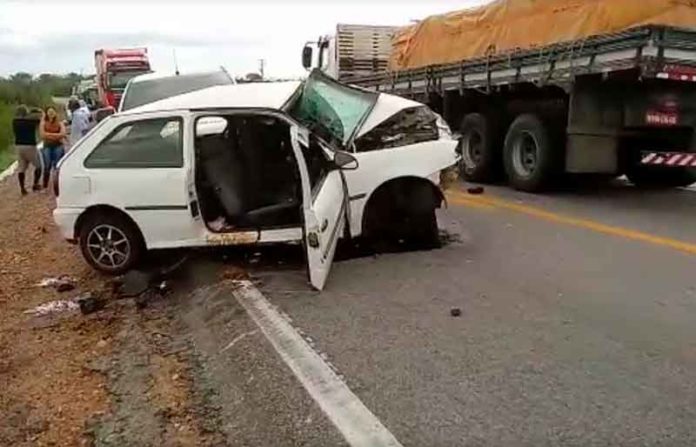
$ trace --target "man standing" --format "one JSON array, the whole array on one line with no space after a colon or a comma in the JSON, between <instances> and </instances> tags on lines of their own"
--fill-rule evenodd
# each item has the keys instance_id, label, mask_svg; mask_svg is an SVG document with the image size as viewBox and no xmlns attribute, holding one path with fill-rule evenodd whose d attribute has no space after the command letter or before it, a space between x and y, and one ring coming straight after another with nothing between
<instances>
[{"instance_id":1,"label":"man standing","mask_svg":"<svg viewBox=\"0 0 696 447\"><path fill-rule=\"evenodd\" d=\"M25 185L26 172L30 163L34 168L34 179L32 190L37 191L41 190L40 182L42 167L39 152L37 148L37 128L40 120L36 117L29 116L27 106L21 105L16 109L15 117L13 121L14 145L16 150L18 167L17 168L17 173L21 194L26 196L27 192Z\"/></svg>"},{"instance_id":2,"label":"man standing","mask_svg":"<svg viewBox=\"0 0 696 447\"><path fill-rule=\"evenodd\" d=\"M87 133L91 126L90 119L91 114L84 100L75 101L75 105L71 107L72 116L70 138L70 147L75 144Z\"/></svg>"}]
</instances>

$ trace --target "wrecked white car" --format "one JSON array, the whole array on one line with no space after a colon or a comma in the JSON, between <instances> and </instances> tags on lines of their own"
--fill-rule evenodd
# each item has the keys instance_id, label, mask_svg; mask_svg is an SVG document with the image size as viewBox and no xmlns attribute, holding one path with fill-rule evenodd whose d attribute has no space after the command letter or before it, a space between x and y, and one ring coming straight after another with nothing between
<instances>
[{"instance_id":1,"label":"wrecked white car","mask_svg":"<svg viewBox=\"0 0 696 447\"><path fill-rule=\"evenodd\" d=\"M217 86L163 100L108 117L97 126L66 155L60 165L59 192L54 218L66 239L79 243L85 261L103 272L119 274L137 265L146 250L198 246L275 243L302 243L306 246L310 282L317 290L324 287L338 238L365 235L433 242L438 237L435 211L444 201L438 185L441 171L456 163L456 143L443 121L423 104L342 85L315 71L306 81Z\"/></svg>"}]
</instances>

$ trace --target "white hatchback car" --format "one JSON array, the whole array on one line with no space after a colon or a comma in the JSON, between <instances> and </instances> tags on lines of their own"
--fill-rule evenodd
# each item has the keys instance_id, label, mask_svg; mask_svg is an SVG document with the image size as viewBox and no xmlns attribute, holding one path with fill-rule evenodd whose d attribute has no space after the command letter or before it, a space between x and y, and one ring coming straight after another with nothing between
<instances>
[{"instance_id":1,"label":"white hatchback car","mask_svg":"<svg viewBox=\"0 0 696 447\"><path fill-rule=\"evenodd\" d=\"M317 290L324 287L339 236L375 235L431 243L437 240L436 210L445 200L439 186L441 171L457 163L456 144L446 124L426 106L410 100L342 85L315 70L305 82L261 83L213 87L159 101L112 116L101 122L66 155L60 164L59 191L54 217L65 239L79 243L84 259L96 269L117 275L135 266L147 249L265 243L305 243L310 281Z\"/></svg>"}]
</instances>

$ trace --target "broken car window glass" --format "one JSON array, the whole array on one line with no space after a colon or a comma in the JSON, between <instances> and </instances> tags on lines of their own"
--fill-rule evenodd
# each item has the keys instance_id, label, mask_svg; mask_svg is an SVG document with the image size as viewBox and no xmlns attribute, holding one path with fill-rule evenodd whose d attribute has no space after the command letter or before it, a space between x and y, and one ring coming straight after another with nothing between
<instances>
[{"instance_id":1,"label":"broken car window glass","mask_svg":"<svg viewBox=\"0 0 696 447\"><path fill-rule=\"evenodd\" d=\"M403 110L357 139L355 143L357 152L362 152L404 146L438 139L439 135L436 115L426 107L416 107Z\"/></svg>"},{"instance_id":2,"label":"broken car window glass","mask_svg":"<svg viewBox=\"0 0 696 447\"><path fill-rule=\"evenodd\" d=\"M333 141L345 146L355 131L370 111L375 101L375 96L355 89L343 86L317 76L309 78L304 84L302 94L289 113L296 119L328 141Z\"/></svg>"}]
</instances>

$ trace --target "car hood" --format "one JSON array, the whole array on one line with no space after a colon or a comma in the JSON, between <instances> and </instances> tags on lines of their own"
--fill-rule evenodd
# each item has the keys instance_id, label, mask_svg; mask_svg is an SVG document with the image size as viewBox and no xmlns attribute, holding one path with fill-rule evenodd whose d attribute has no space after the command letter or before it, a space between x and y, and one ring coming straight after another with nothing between
<instances>
[{"instance_id":1,"label":"car hood","mask_svg":"<svg viewBox=\"0 0 696 447\"><path fill-rule=\"evenodd\" d=\"M425 106L421 103L390 94L380 93L373 108L354 137L357 138L365 134L373 129L383 122L405 109L410 109L416 107L421 107Z\"/></svg>"}]
</instances>

